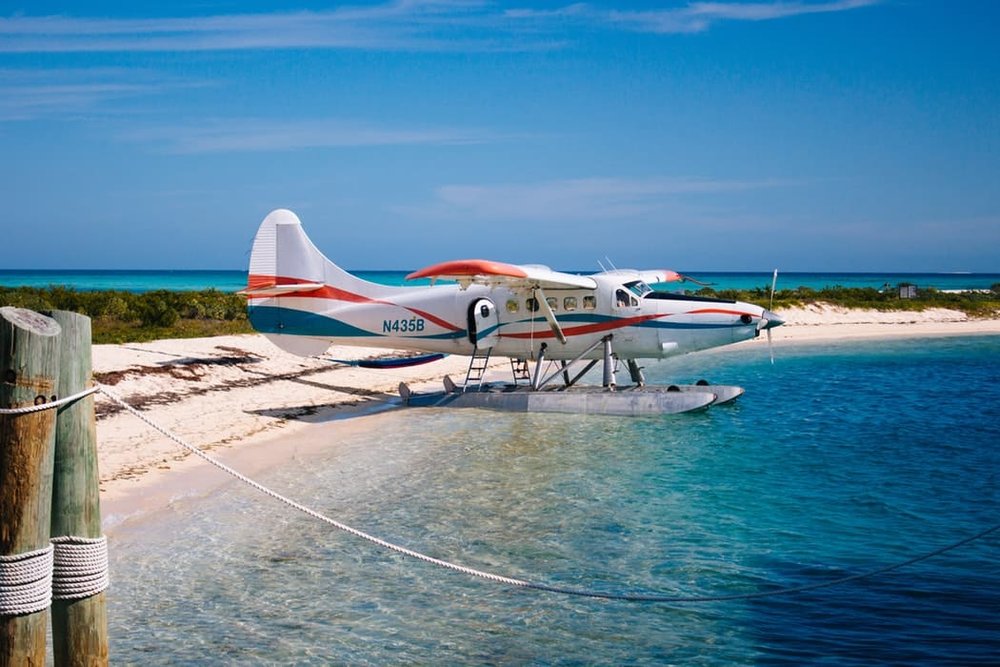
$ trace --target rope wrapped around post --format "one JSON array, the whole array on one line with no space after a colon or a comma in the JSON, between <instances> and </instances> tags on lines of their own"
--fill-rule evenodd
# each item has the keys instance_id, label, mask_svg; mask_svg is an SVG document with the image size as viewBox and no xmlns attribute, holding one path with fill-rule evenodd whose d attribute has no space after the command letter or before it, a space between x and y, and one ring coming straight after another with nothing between
<instances>
[{"instance_id":1,"label":"rope wrapped around post","mask_svg":"<svg viewBox=\"0 0 1000 667\"><path fill-rule=\"evenodd\" d=\"M53 560L53 545L46 548L18 554L0 555L0 616L16 616L35 613L45 609L50 605L52 586Z\"/></svg>"},{"instance_id":2,"label":"rope wrapped around post","mask_svg":"<svg viewBox=\"0 0 1000 667\"><path fill-rule=\"evenodd\" d=\"M73 536L52 537L54 551L52 585L52 598L65 600L86 598L99 593L106 589L110 584L107 542L107 537L87 538Z\"/></svg>"},{"instance_id":3,"label":"rope wrapped around post","mask_svg":"<svg viewBox=\"0 0 1000 667\"><path fill-rule=\"evenodd\" d=\"M53 599L79 599L89 597L105 590L110 582L106 536L91 538L72 536L53 537L49 547L27 553L0 556L0 615L18 615L38 612L47 608ZM0 409L0 415L24 415L60 407L100 391L100 387L95 385L73 395L38 405Z\"/></svg>"},{"instance_id":4,"label":"rope wrapped around post","mask_svg":"<svg viewBox=\"0 0 1000 667\"><path fill-rule=\"evenodd\" d=\"M64 536L51 539L52 544L47 548L19 554L0 556L0 615L10 616L34 613L46 609L53 599L69 600L90 597L107 589L110 583L108 553L106 536L91 539L73 536Z\"/></svg>"}]
</instances>

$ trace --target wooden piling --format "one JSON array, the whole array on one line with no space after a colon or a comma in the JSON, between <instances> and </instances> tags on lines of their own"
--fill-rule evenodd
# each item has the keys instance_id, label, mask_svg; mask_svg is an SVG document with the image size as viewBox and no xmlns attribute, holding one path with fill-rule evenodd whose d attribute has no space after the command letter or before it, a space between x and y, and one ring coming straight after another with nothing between
<instances>
[{"instance_id":1,"label":"wooden piling","mask_svg":"<svg viewBox=\"0 0 1000 667\"><path fill-rule=\"evenodd\" d=\"M24 553L48 547L52 493L52 473L56 415L55 410L44 410L32 414L0 415L0 554L9 555ZM2 307L0 311L0 408L24 407L52 401L57 396L60 326L52 319L26 309ZM16 616L0 616L0 667L28 664L43 665L45 661L47 614L43 611Z\"/></svg>"},{"instance_id":2,"label":"wooden piling","mask_svg":"<svg viewBox=\"0 0 1000 667\"><path fill-rule=\"evenodd\" d=\"M52 537L69 536L95 538L101 537L101 523L94 396L91 395L59 408L56 425L51 532ZM54 664L58 667L64 665L108 665L108 648L106 598L104 591L90 597L74 600L53 600L51 609ZM66 311L54 311L45 313L61 326L58 396L63 397L73 395L89 387L92 380L91 323L89 317Z\"/></svg>"}]
</instances>

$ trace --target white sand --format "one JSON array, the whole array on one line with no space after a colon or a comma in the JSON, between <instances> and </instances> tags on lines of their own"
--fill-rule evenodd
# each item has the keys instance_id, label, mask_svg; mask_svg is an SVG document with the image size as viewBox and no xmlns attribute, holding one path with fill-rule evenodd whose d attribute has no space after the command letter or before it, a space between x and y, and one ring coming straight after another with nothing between
<instances>
[{"instance_id":1,"label":"white sand","mask_svg":"<svg viewBox=\"0 0 1000 667\"><path fill-rule=\"evenodd\" d=\"M772 330L774 343L826 340L856 339L882 337L919 337L957 335L1000 334L1000 319L970 319L964 312L937 308L917 312L909 311L886 312L864 309L851 309L825 304L817 304L803 307L785 309L776 313L785 319L785 324Z\"/></svg>"},{"instance_id":2,"label":"white sand","mask_svg":"<svg viewBox=\"0 0 1000 667\"><path fill-rule=\"evenodd\" d=\"M182 439L232 463L248 474L296 455L300 447L321 446L310 442L308 425L377 410L398 400L397 387L401 380L422 391L441 389L443 375L464 378L469 358L452 356L436 362L410 368L386 370L363 369L285 354L258 334L194 339L167 340L138 344L93 346L95 379ZM207 487L223 483L227 478L129 414L121 411L105 396L97 394L99 461L104 519L113 523L143 507L147 510L163 507L175 498L204 492ZM961 312L938 309L923 311L886 313L818 305L780 311L787 324L772 331L775 345L831 339L987 334L1000 335L1000 319L970 320ZM345 360L395 354L385 349L331 348L326 356ZM492 376L499 380L510 376L506 358L491 362ZM336 428L365 428L369 419L357 418L338 422Z\"/></svg>"},{"instance_id":3,"label":"white sand","mask_svg":"<svg viewBox=\"0 0 1000 667\"><path fill-rule=\"evenodd\" d=\"M398 402L398 386L401 380L422 391L441 389L444 374L463 379L468 366L469 357L449 356L442 360L408 368L385 370L363 369L313 358L302 358L281 351L260 335L241 335L117 345L94 345L93 360L95 380L181 439L214 454L300 429L311 422L330 421L341 415L358 415ZM190 454L99 393L96 397L98 452L103 504L130 503L168 471L191 467ZM377 349L332 347L326 356L347 360L404 353ZM495 368L510 367L505 357L490 363Z\"/></svg>"}]
</instances>

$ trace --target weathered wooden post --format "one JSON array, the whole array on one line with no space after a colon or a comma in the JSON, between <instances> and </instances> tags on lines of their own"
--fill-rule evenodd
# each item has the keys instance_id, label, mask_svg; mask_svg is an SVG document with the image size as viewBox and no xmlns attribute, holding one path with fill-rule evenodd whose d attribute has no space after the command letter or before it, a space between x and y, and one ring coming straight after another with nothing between
<instances>
[{"instance_id":1,"label":"weathered wooden post","mask_svg":"<svg viewBox=\"0 0 1000 667\"><path fill-rule=\"evenodd\" d=\"M91 395L58 408L54 462L51 533L53 539L65 536L88 538L101 538L101 527L94 399ZM52 634L55 665L108 665L108 648L106 599L104 591L77 599L52 599ZM46 312L62 329L59 348L60 367L58 393L60 397L72 396L89 387L92 379L91 323L89 317L66 311Z\"/></svg>"},{"instance_id":2,"label":"weathered wooden post","mask_svg":"<svg viewBox=\"0 0 1000 667\"><path fill-rule=\"evenodd\" d=\"M49 548L53 458L56 410L44 410L30 414L0 415L0 561L0 570L12 578L0 618L0 666L29 664L42 665L45 661L47 614L50 593L46 582L40 589L33 583L21 583L27 576L20 573L29 565L45 558L30 557L20 561L18 556ZM52 319L24 309L3 306L0 310L0 409L18 408L50 402L57 393L59 362L58 349L60 326Z\"/></svg>"}]
</instances>

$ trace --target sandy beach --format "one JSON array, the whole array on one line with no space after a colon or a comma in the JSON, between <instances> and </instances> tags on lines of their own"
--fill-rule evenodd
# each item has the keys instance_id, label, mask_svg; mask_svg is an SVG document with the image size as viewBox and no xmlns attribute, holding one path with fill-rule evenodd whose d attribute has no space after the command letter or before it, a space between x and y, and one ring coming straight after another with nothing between
<instances>
[{"instance_id":1,"label":"sandy beach","mask_svg":"<svg viewBox=\"0 0 1000 667\"><path fill-rule=\"evenodd\" d=\"M369 428L369 420L363 416L398 405L398 384L404 381L417 391L438 390L445 374L461 379L467 370L468 357L451 356L419 367L385 370L371 370L314 358L300 358L281 351L260 335L241 335L117 345L97 345L92 349L95 380L180 438L249 474L325 443L322 438L311 438L309 425L338 420L337 428ZM166 506L174 499L207 492L229 479L116 405L106 396L98 393L96 402L102 506L106 526L116 524L129 516ZM919 337L957 335L1000 335L1000 319L972 319L957 311L934 309L918 312L881 312L816 305L780 311L787 324L773 331L775 346L805 342L886 337ZM395 355L388 350L332 347L326 357L345 360ZM500 358L491 363L491 377L502 380L509 372L509 361ZM739 344L743 346L762 345L764 338Z\"/></svg>"}]
</instances>

